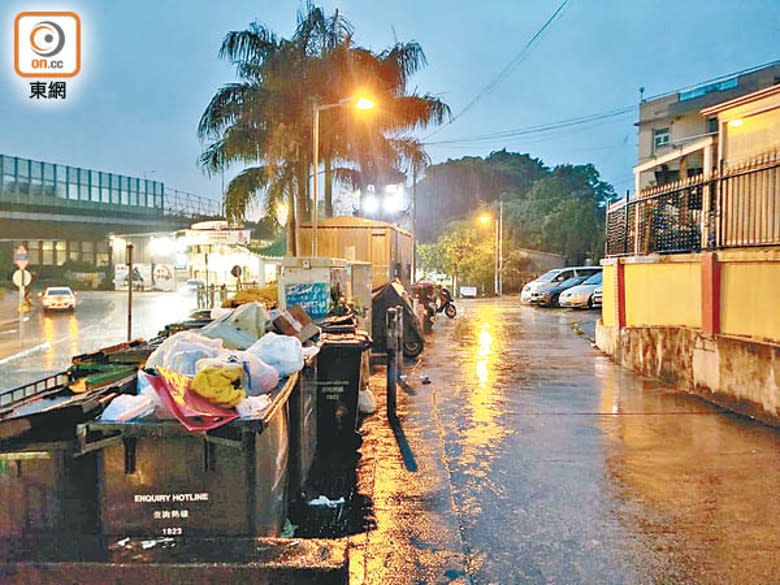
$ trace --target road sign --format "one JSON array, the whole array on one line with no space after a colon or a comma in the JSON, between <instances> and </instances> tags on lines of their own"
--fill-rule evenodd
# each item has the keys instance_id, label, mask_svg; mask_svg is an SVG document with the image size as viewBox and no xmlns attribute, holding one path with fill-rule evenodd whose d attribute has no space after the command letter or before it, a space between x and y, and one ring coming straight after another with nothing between
<instances>
[{"instance_id":1,"label":"road sign","mask_svg":"<svg viewBox=\"0 0 780 585\"><path fill-rule=\"evenodd\" d=\"M29 262L29 256L27 248L23 245L20 245L15 248L14 253L14 262L19 270L24 270L28 266Z\"/></svg>"},{"instance_id":2,"label":"road sign","mask_svg":"<svg viewBox=\"0 0 780 585\"><path fill-rule=\"evenodd\" d=\"M25 270L21 269L14 272L12 278L13 284L19 288L25 287L29 286L32 281L32 277L31 273Z\"/></svg>"},{"instance_id":3,"label":"road sign","mask_svg":"<svg viewBox=\"0 0 780 585\"><path fill-rule=\"evenodd\" d=\"M236 278L240 278L242 274L242 270L241 266L235 264L231 270L231 274Z\"/></svg>"}]
</instances>

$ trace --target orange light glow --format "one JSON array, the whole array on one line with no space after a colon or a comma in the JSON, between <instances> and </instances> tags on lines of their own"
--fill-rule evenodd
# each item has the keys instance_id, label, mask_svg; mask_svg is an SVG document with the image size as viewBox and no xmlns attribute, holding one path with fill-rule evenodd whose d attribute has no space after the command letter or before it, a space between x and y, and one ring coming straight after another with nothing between
<instances>
[{"instance_id":1,"label":"orange light glow","mask_svg":"<svg viewBox=\"0 0 780 585\"><path fill-rule=\"evenodd\" d=\"M358 97L355 102L355 108L359 110L370 110L375 108L375 102L369 98L365 97Z\"/></svg>"}]
</instances>

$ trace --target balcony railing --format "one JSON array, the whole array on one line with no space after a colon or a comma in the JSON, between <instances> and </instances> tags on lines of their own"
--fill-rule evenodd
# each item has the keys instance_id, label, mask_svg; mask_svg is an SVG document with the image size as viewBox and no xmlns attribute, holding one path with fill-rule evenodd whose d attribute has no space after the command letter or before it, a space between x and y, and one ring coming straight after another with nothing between
<instances>
[{"instance_id":1,"label":"balcony railing","mask_svg":"<svg viewBox=\"0 0 780 585\"><path fill-rule=\"evenodd\" d=\"M637 199L620 202L611 206L607 213L606 256L694 252L704 249L756 246L780 246L780 153L776 152L753 160L749 163L708 177L701 175L659 187L643 190Z\"/></svg>"}]
</instances>

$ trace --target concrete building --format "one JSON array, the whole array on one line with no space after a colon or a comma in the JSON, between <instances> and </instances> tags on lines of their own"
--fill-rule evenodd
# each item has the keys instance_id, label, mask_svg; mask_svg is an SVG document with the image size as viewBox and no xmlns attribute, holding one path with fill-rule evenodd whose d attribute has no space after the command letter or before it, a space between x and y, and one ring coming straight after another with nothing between
<instances>
[{"instance_id":1,"label":"concrete building","mask_svg":"<svg viewBox=\"0 0 780 585\"><path fill-rule=\"evenodd\" d=\"M708 137L713 166L705 173L642 192L640 197L610 208L608 214L607 257L603 262L604 273L602 318L597 327L597 345L622 365L665 380L738 412L780 427L780 312L777 307L777 291L780 284L780 84L702 108L698 115L703 120L712 120L718 135ZM676 158L666 157L667 164L680 165L689 154L680 148Z\"/></svg>"},{"instance_id":2,"label":"concrete building","mask_svg":"<svg viewBox=\"0 0 780 585\"><path fill-rule=\"evenodd\" d=\"M771 64L722 77L704 84L644 101L640 105L638 127L638 162L634 168L635 182L635 196L641 196L642 189L659 186L711 171L715 163L718 131L717 118L707 108L780 83L780 61Z\"/></svg>"}]
</instances>

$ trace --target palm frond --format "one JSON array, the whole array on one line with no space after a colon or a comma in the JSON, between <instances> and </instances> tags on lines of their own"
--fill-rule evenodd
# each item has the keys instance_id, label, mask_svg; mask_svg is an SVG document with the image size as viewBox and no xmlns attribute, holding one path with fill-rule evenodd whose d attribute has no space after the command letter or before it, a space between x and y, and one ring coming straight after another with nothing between
<instances>
[{"instance_id":1,"label":"palm frond","mask_svg":"<svg viewBox=\"0 0 780 585\"><path fill-rule=\"evenodd\" d=\"M256 92L258 88L246 83L231 83L220 87L210 101L200 119L197 130L198 136L202 139L209 136L219 136L225 128L233 124L241 115L244 110L244 106L247 101L247 96L252 92Z\"/></svg>"},{"instance_id":2,"label":"palm frond","mask_svg":"<svg viewBox=\"0 0 780 585\"><path fill-rule=\"evenodd\" d=\"M243 221L248 207L255 199L258 193L268 185L269 177L266 167L260 166L247 168L230 181L226 189L224 205L228 221Z\"/></svg>"},{"instance_id":3,"label":"palm frond","mask_svg":"<svg viewBox=\"0 0 780 585\"><path fill-rule=\"evenodd\" d=\"M261 63L278 49L278 40L275 34L263 25L253 22L248 29L237 31L230 31L226 36L220 48L218 55L220 59L227 59L234 63L244 62L255 63Z\"/></svg>"}]
</instances>

